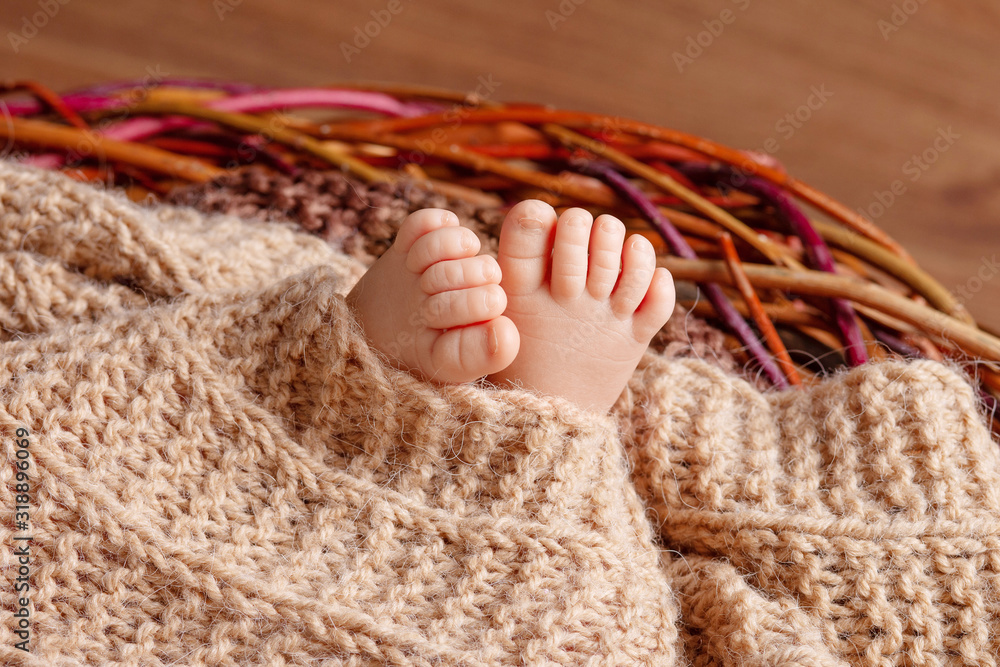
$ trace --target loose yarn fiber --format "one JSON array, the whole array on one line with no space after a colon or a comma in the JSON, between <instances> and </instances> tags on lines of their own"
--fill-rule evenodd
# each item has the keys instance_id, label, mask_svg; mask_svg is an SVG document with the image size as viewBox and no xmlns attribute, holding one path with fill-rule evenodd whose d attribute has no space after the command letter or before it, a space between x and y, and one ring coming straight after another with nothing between
<instances>
[{"instance_id":1,"label":"loose yarn fiber","mask_svg":"<svg viewBox=\"0 0 1000 667\"><path fill-rule=\"evenodd\" d=\"M948 367L930 362L868 364L806 391L765 394L704 361L647 354L610 417L588 414L559 399L472 385L437 388L391 368L368 345L342 299L365 266L314 237L284 226L169 207L143 207L55 174L0 162L0 442L6 461L14 461L14 430L27 427L32 438L32 653L18 651L9 624L0 625L0 663L26 665L994 665L1000 646L1000 462L969 385ZM6 464L0 470L0 599L4 611L14 608L14 469Z\"/></svg>"}]
</instances>

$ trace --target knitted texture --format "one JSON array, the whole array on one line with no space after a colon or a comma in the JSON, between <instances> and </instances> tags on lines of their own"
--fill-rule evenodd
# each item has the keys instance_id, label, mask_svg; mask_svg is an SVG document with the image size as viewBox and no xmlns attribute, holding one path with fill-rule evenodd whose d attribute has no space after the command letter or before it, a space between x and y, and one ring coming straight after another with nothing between
<instances>
[{"instance_id":1,"label":"knitted texture","mask_svg":"<svg viewBox=\"0 0 1000 667\"><path fill-rule=\"evenodd\" d=\"M0 351L0 432L7 461L14 461L14 429L26 427L33 443L33 654L19 653L7 622L0 632L0 660L39 664L337 665L666 664L672 662L676 613L642 505L630 484L613 422L524 392L482 390L468 385L439 389L386 366L367 345L341 297L357 267L316 238L276 226L222 218L211 223L187 209L145 210L57 175L0 166L0 222L6 339ZM14 469L0 471L0 544L13 545ZM14 559L3 550L3 607L14 609Z\"/></svg>"},{"instance_id":2,"label":"knitted texture","mask_svg":"<svg viewBox=\"0 0 1000 667\"><path fill-rule=\"evenodd\" d=\"M869 364L805 391L761 394L745 383L697 361L666 361L646 355L620 402L619 420L633 467L633 480L656 517L664 542L683 555L665 567L681 603L684 641L692 664L825 665L829 664L880 665L996 665L1000 651L1000 460L971 386L955 371L932 361Z\"/></svg>"},{"instance_id":3,"label":"knitted texture","mask_svg":"<svg viewBox=\"0 0 1000 667\"><path fill-rule=\"evenodd\" d=\"M342 298L365 267L317 238L283 226L166 207L143 208L55 174L0 164L0 444L6 461L14 461L14 431L27 427L31 441L32 653L18 652L10 624L0 625L0 663L31 665L674 665L994 665L1000 644L1000 463L969 385L951 369L931 362L871 364L806 390L767 394L703 361L647 353L609 418L586 413L557 398L473 385L435 387L389 367L368 345ZM0 599L4 611L14 608L14 468L4 464L0 471Z\"/></svg>"},{"instance_id":4,"label":"knitted texture","mask_svg":"<svg viewBox=\"0 0 1000 667\"><path fill-rule=\"evenodd\" d=\"M253 165L237 170L230 171L209 182L186 185L172 190L166 199L169 203L192 206L204 212L227 213L245 219L295 222L308 232L314 233L349 255L367 263L387 250L397 229L407 214L422 208L445 208L454 212L462 223L478 232L484 250L496 252L498 229L504 215L496 208L476 207L467 201L448 197L432 191L418 181L407 179L392 183L368 183L348 177L343 171L306 169L294 175L282 174Z\"/></svg>"}]
</instances>

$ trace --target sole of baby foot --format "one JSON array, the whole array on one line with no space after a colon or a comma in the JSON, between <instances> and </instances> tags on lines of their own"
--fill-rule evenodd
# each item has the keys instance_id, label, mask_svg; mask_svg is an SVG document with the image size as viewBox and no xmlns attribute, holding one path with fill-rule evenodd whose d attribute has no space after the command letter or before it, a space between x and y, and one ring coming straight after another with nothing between
<instances>
[{"instance_id":1,"label":"sole of baby foot","mask_svg":"<svg viewBox=\"0 0 1000 667\"><path fill-rule=\"evenodd\" d=\"M468 382L503 369L516 357L519 347L518 331L512 321L503 315L507 298L500 284L502 275L497 261L487 255L478 255L480 242L474 231L461 226L453 213L440 209L423 209L408 216L401 225L393 244L372 266L345 298L371 345L385 355L393 366L426 380L443 384Z\"/></svg>"},{"instance_id":2,"label":"sole of baby foot","mask_svg":"<svg viewBox=\"0 0 1000 667\"><path fill-rule=\"evenodd\" d=\"M506 216L501 231L498 260L503 276L501 283L508 299L505 314L516 326L521 339L519 353L508 367L489 376L489 381L502 386L515 386L567 399L588 410L607 412L619 397L653 336L667 321L674 307L675 293L672 278L666 269L656 267L655 252L650 241L636 234L626 239L625 224L611 215L601 215L595 221L588 211L574 207L558 215L549 204L529 199L514 206Z\"/></svg>"}]
</instances>

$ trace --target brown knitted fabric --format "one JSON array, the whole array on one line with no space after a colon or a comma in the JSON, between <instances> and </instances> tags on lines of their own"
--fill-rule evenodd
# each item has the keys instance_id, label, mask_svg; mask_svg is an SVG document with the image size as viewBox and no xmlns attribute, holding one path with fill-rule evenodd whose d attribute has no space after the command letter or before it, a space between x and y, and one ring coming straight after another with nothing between
<instances>
[{"instance_id":1,"label":"brown knitted fabric","mask_svg":"<svg viewBox=\"0 0 1000 667\"><path fill-rule=\"evenodd\" d=\"M213 181L185 186L172 190L168 196L169 203L192 206L204 212L225 213L251 220L296 222L305 230L319 236L347 254L367 264L387 249L406 215L421 208L445 208L456 213L461 223L478 233L486 251L495 251L502 214L495 209L478 208L466 201L446 197L432 191L413 180L401 180L395 183L368 183L347 177L342 171L306 169L295 175L279 174L256 165L228 172Z\"/></svg>"},{"instance_id":2,"label":"brown knitted fabric","mask_svg":"<svg viewBox=\"0 0 1000 667\"><path fill-rule=\"evenodd\" d=\"M6 622L0 633L0 662L17 659L28 664L377 665L585 664L670 664L673 659L676 614L641 503L630 484L613 422L531 394L460 386L438 389L384 365L366 344L339 293L350 286L352 263L315 238L272 225L219 219L210 225L192 211L146 210L58 176L1 165L0 220L6 338L0 351L0 435L7 461L14 461L14 431L26 426L32 438L34 660L14 649L15 640ZM4 466L0 499L0 544L13 545L13 469ZM14 609L13 562L4 548L2 597L4 609Z\"/></svg>"},{"instance_id":3,"label":"brown knitted fabric","mask_svg":"<svg viewBox=\"0 0 1000 667\"><path fill-rule=\"evenodd\" d=\"M684 642L693 665L824 665L831 664L876 665L996 665L1000 651L1000 461L972 389L958 373L933 361L871 363L810 389L762 395L745 383L697 361L668 362L647 354L620 403L619 420L633 465L633 480L655 515L665 543L683 555L665 567L681 603Z\"/></svg>"},{"instance_id":4,"label":"brown knitted fabric","mask_svg":"<svg viewBox=\"0 0 1000 667\"><path fill-rule=\"evenodd\" d=\"M279 225L206 217L189 209L143 208L54 174L0 164L0 448L12 462L16 427L27 427L32 441L32 654L17 651L9 624L0 625L0 663L34 665L674 665L990 665L1000 648L1000 463L969 386L949 368L929 362L872 364L805 391L766 394L706 363L647 354L609 419L582 412L560 399L469 385L438 388L391 369L369 348L341 298L364 267L316 238ZM14 468L0 471L0 606L14 609Z\"/></svg>"}]
</instances>

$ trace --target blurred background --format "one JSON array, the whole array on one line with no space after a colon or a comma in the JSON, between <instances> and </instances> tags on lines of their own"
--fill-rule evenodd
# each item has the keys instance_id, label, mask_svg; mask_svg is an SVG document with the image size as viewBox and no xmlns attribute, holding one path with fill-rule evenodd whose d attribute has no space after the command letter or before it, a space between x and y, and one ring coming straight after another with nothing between
<instances>
[{"instance_id":1,"label":"blurred background","mask_svg":"<svg viewBox=\"0 0 1000 667\"><path fill-rule=\"evenodd\" d=\"M668 126L740 148L764 149L773 154L792 174L869 216L898 240L987 326L1000 329L1000 6L993 0L920 0L829 2L794 0L677 0L626 3L615 0L299 0L3 0L0 12L0 72L5 79L33 78L59 91L108 80L202 76L273 85L316 85L350 80L430 84L482 95L493 100L549 103L564 108L608 113Z\"/></svg>"}]
</instances>

